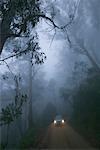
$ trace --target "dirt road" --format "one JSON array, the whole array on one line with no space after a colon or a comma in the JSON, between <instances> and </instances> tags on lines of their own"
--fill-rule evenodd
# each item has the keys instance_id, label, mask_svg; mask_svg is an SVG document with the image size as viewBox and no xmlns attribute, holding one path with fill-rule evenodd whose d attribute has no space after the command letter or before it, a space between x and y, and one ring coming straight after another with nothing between
<instances>
[{"instance_id":1,"label":"dirt road","mask_svg":"<svg viewBox=\"0 0 100 150\"><path fill-rule=\"evenodd\" d=\"M60 149L58 148L63 149L72 149L70 148L79 149L93 149L90 145L90 144L86 142L83 138L66 123L62 126L55 127L53 123L49 126L49 127L47 132L45 136L42 140L40 146L40 148L45 148Z\"/></svg>"}]
</instances>

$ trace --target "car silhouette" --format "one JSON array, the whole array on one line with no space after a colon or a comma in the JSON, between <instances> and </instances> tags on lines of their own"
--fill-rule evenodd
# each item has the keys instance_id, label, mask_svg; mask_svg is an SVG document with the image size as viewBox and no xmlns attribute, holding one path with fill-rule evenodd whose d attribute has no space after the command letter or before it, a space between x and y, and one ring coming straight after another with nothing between
<instances>
[{"instance_id":1,"label":"car silhouette","mask_svg":"<svg viewBox=\"0 0 100 150\"><path fill-rule=\"evenodd\" d=\"M61 115L57 115L54 120L54 124L55 126L58 125L64 125L65 122L62 116Z\"/></svg>"}]
</instances>

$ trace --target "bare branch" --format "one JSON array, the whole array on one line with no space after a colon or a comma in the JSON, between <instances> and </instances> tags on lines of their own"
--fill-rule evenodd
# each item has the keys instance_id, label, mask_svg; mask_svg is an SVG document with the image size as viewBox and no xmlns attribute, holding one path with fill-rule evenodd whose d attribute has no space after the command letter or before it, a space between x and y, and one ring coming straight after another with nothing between
<instances>
[{"instance_id":1,"label":"bare branch","mask_svg":"<svg viewBox=\"0 0 100 150\"><path fill-rule=\"evenodd\" d=\"M5 63L11 74L15 77L15 75L14 74L10 68L10 67L6 61L4 60L3 62Z\"/></svg>"},{"instance_id":2,"label":"bare branch","mask_svg":"<svg viewBox=\"0 0 100 150\"><path fill-rule=\"evenodd\" d=\"M26 49L24 50L19 52L15 54L9 56L5 58L0 60L1 62L9 59L14 57L19 56L24 53L26 53L30 50ZM35 50L35 48L37 44L35 44L34 48Z\"/></svg>"},{"instance_id":3,"label":"bare branch","mask_svg":"<svg viewBox=\"0 0 100 150\"><path fill-rule=\"evenodd\" d=\"M64 30L62 31L66 33L66 38L68 42L70 47L72 46L72 42L68 33L67 29L66 28L61 30Z\"/></svg>"},{"instance_id":4,"label":"bare branch","mask_svg":"<svg viewBox=\"0 0 100 150\"><path fill-rule=\"evenodd\" d=\"M50 48L56 35L56 30L55 28L55 32L50 43L50 47L49 45Z\"/></svg>"},{"instance_id":5,"label":"bare branch","mask_svg":"<svg viewBox=\"0 0 100 150\"><path fill-rule=\"evenodd\" d=\"M61 29L59 30L64 29L70 26L72 23L74 19L74 16L72 20L71 18L70 20L66 25L62 26L61 27L56 24L52 19L48 17L43 14L38 14L37 16L45 19L51 22L54 27L54 28Z\"/></svg>"}]
</instances>

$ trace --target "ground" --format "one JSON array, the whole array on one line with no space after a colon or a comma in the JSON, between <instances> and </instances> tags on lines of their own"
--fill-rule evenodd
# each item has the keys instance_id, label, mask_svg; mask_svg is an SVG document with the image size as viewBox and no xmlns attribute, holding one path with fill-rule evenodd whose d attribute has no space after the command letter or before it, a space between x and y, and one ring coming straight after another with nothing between
<instances>
[{"instance_id":1,"label":"ground","mask_svg":"<svg viewBox=\"0 0 100 150\"><path fill-rule=\"evenodd\" d=\"M87 142L86 142L84 138L78 134L75 130L66 123L62 126L56 126L52 123L48 128L46 133L44 137L42 137L41 142L39 144L39 148L45 148L60 149L58 148L63 149L68 149L66 148L71 149L71 148L78 149L93 149L91 145Z\"/></svg>"}]
</instances>

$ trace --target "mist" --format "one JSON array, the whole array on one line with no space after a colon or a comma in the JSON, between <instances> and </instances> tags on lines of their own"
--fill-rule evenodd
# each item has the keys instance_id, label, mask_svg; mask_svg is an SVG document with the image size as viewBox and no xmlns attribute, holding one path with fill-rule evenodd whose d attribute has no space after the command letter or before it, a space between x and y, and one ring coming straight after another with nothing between
<instances>
[{"instance_id":1,"label":"mist","mask_svg":"<svg viewBox=\"0 0 100 150\"><path fill-rule=\"evenodd\" d=\"M77 0L41 0L32 2L32 0L24 0L16 2L16 1L3 0L0 4L1 5L0 16L0 25L1 27L0 36L0 101L0 149L14 149L55 148L100 148L100 105L100 50L100 17L99 0L83 0L85 1ZM59 122L56 127L55 123ZM68 144L68 138L70 142ZM80 142L78 143L78 138Z\"/></svg>"}]
</instances>

